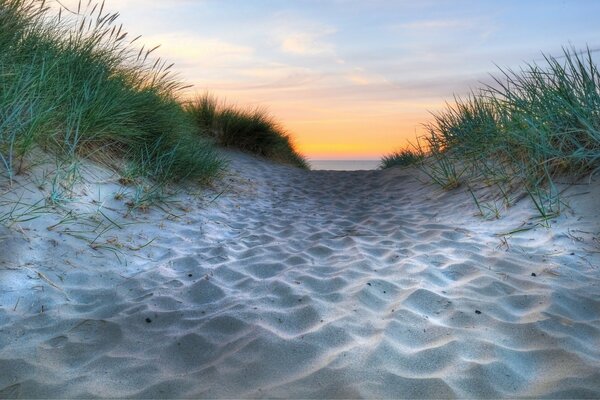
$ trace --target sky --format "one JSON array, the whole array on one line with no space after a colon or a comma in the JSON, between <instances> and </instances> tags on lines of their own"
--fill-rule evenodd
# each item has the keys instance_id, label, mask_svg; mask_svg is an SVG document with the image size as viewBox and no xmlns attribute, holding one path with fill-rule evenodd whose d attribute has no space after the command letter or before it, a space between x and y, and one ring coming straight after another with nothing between
<instances>
[{"instance_id":1,"label":"sky","mask_svg":"<svg viewBox=\"0 0 600 400\"><path fill-rule=\"evenodd\" d=\"M517 69L529 61L541 61L542 54L560 55L564 46L600 48L600 1L506 0L500 1L356 0L106 0L105 9L119 12L121 22L131 37L142 36L135 44L161 45L156 54L174 63L180 79L194 86L184 95L191 96L208 91L230 104L251 107L266 107L292 136L299 151L312 159L374 159L415 142L415 137L423 133L422 124L431 121L431 113L441 110L455 95L463 96L487 82L499 67ZM62 0L63 5L71 6L77 0Z\"/></svg>"}]
</instances>

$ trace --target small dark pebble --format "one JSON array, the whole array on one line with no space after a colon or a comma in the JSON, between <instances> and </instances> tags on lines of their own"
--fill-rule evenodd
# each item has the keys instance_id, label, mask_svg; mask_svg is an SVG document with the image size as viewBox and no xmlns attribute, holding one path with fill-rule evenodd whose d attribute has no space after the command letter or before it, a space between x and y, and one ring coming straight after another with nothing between
<instances>
[{"instance_id":1,"label":"small dark pebble","mask_svg":"<svg viewBox=\"0 0 600 400\"><path fill-rule=\"evenodd\" d=\"M479 310L475 310L476 315L477 314L481 314L481 311Z\"/></svg>"},{"instance_id":2,"label":"small dark pebble","mask_svg":"<svg viewBox=\"0 0 600 400\"><path fill-rule=\"evenodd\" d=\"M192 277L193 275L194 274L190 273L189 272L188 277Z\"/></svg>"},{"instance_id":3,"label":"small dark pebble","mask_svg":"<svg viewBox=\"0 0 600 400\"><path fill-rule=\"evenodd\" d=\"M146 318L145 321L146 323L150 323L153 321L149 318Z\"/></svg>"},{"instance_id":4,"label":"small dark pebble","mask_svg":"<svg viewBox=\"0 0 600 400\"><path fill-rule=\"evenodd\" d=\"M575 253L573 252L571 253L569 254L571 255L575 255Z\"/></svg>"},{"instance_id":5,"label":"small dark pebble","mask_svg":"<svg viewBox=\"0 0 600 400\"><path fill-rule=\"evenodd\" d=\"M383 291L384 294L388 292L384 291Z\"/></svg>"},{"instance_id":6,"label":"small dark pebble","mask_svg":"<svg viewBox=\"0 0 600 400\"><path fill-rule=\"evenodd\" d=\"M298 299L298 302L302 302L302 299Z\"/></svg>"},{"instance_id":7,"label":"small dark pebble","mask_svg":"<svg viewBox=\"0 0 600 400\"><path fill-rule=\"evenodd\" d=\"M368 282L367 284L368 286L372 286L371 283Z\"/></svg>"},{"instance_id":8,"label":"small dark pebble","mask_svg":"<svg viewBox=\"0 0 600 400\"><path fill-rule=\"evenodd\" d=\"M536 273L531 273L531 276L536 277L537 276Z\"/></svg>"}]
</instances>

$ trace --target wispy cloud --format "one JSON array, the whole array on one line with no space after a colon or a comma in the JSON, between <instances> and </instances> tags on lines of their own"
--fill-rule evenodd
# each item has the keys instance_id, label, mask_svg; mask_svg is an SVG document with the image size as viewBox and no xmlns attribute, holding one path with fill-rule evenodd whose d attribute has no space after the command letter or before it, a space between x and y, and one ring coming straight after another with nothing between
<instances>
[{"instance_id":1,"label":"wispy cloud","mask_svg":"<svg viewBox=\"0 0 600 400\"><path fill-rule=\"evenodd\" d=\"M62 6L67 8L71 11L76 12L78 8L83 12L92 8L97 4L101 4L102 0L89 2L84 0L48 0L49 5L58 7ZM200 0L169 0L169 2L152 2L151 7L155 8L166 9L171 8L174 6L196 5L202 1ZM147 0L119 0L118 3L115 1L107 1L108 5L113 11L118 5L118 9L121 10L125 7L136 7L141 6L148 7L149 5Z\"/></svg>"},{"instance_id":2,"label":"wispy cloud","mask_svg":"<svg viewBox=\"0 0 600 400\"><path fill-rule=\"evenodd\" d=\"M473 20L453 19L431 19L429 20L422 20L414 21L397 25L396 28L403 29L413 30L450 29L465 29L472 28L477 25Z\"/></svg>"},{"instance_id":3,"label":"wispy cloud","mask_svg":"<svg viewBox=\"0 0 600 400\"><path fill-rule=\"evenodd\" d=\"M491 35L499 29L496 22L488 17L478 16L479 17L459 18L429 19L419 19L391 26L391 31L403 35L407 35L415 39L417 43L421 44L426 43L432 44L446 41L448 38L465 37L465 42L472 42L473 39L480 41L484 41ZM460 51L460 47L452 50Z\"/></svg>"},{"instance_id":4,"label":"wispy cloud","mask_svg":"<svg viewBox=\"0 0 600 400\"><path fill-rule=\"evenodd\" d=\"M181 32L173 32L171 33L165 33L158 36L147 36L143 37L144 42L162 44L159 51L162 56L176 61L181 60L186 60L186 63L194 63L199 66L206 65L210 65L212 69L221 66L229 66L245 62L251 59L255 49L251 47L228 42L218 38L208 38L197 35L193 33Z\"/></svg>"},{"instance_id":5,"label":"wispy cloud","mask_svg":"<svg viewBox=\"0 0 600 400\"><path fill-rule=\"evenodd\" d=\"M324 30L326 31L314 32L291 32L283 35L281 39L281 50L286 53L300 55L309 55L332 54L334 49L333 45L323 40L326 36L334 32L333 30Z\"/></svg>"},{"instance_id":6,"label":"wispy cloud","mask_svg":"<svg viewBox=\"0 0 600 400\"><path fill-rule=\"evenodd\" d=\"M354 85L361 86L384 85L389 83L388 79L380 75L368 72L364 68L356 67L353 70L345 74L344 77L346 81Z\"/></svg>"},{"instance_id":7,"label":"wispy cloud","mask_svg":"<svg viewBox=\"0 0 600 400\"><path fill-rule=\"evenodd\" d=\"M281 51L288 54L309 56L320 55L331 55L335 54L335 47L329 39L329 37L338 31L334 27L327 25L305 20L297 15L281 13L275 17L280 21L277 27L273 30L272 34L274 41L278 43Z\"/></svg>"}]
</instances>

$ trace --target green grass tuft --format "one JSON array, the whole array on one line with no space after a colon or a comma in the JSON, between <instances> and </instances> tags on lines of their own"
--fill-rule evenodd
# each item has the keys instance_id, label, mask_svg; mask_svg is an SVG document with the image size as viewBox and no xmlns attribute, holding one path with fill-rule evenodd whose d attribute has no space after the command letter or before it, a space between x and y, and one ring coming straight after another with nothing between
<instances>
[{"instance_id":1,"label":"green grass tuft","mask_svg":"<svg viewBox=\"0 0 600 400\"><path fill-rule=\"evenodd\" d=\"M424 155L418 151L414 150L407 149L403 149L392 153L383 157L379 168L384 169L401 166L410 166L418 164L423 161Z\"/></svg>"},{"instance_id":2,"label":"green grass tuft","mask_svg":"<svg viewBox=\"0 0 600 400\"><path fill-rule=\"evenodd\" d=\"M555 185L556 176L578 176L598 170L600 166L600 73L589 48L583 51L565 48L559 57L544 56L543 66L532 62L519 71L501 70L493 85L487 86L463 99L457 98L442 111L433 115L433 121L425 126L427 134L420 138L422 149L428 156L423 163L425 172L438 184L450 190L464 183L470 188L483 184L497 188L507 207L511 205L511 192L521 190L530 196L542 218L546 221L560 212L561 203Z\"/></svg>"},{"instance_id":3,"label":"green grass tuft","mask_svg":"<svg viewBox=\"0 0 600 400\"><path fill-rule=\"evenodd\" d=\"M531 198L542 219L546 221L558 214L562 203L555 185L556 177L565 175L578 176L590 173L600 168L600 74L589 49L582 51L565 48L561 57L544 56L545 65L529 64L519 71L501 70L493 85L487 86L464 99L457 99L443 111L435 115L432 123L426 125L428 135L423 138L429 153L427 172L441 185L449 188L456 187L463 181L471 186L484 182L497 188L507 207L511 205L510 193L521 189Z\"/></svg>"},{"instance_id":4,"label":"green grass tuft","mask_svg":"<svg viewBox=\"0 0 600 400\"><path fill-rule=\"evenodd\" d=\"M194 120L201 131L215 139L217 143L223 146L239 149L271 159L275 161L292 165L308 170L309 165L305 158L296 151L290 137L265 109L260 108L246 109L220 104L214 96L205 93L187 106L187 110Z\"/></svg>"},{"instance_id":5,"label":"green grass tuft","mask_svg":"<svg viewBox=\"0 0 600 400\"><path fill-rule=\"evenodd\" d=\"M221 164L211 144L196 134L196 126L179 101L178 94L185 86L173 76L170 65L159 59L151 59L153 49L134 49L123 27L116 24L117 14L103 13L103 4L79 3L80 14L75 15L63 9L56 16L38 0L0 0L0 132L0 161L3 169L10 178L19 171L23 159L35 147L42 147L66 159L83 156L104 157L123 156L149 177L165 181L188 179L208 180L220 170Z\"/></svg>"}]
</instances>

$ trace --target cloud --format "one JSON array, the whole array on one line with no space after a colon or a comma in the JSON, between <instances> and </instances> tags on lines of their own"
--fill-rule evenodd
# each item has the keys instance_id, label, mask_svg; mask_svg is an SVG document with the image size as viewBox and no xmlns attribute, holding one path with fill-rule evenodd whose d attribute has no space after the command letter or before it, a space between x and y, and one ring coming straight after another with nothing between
<instances>
[{"instance_id":1,"label":"cloud","mask_svg":"<svg viewBox=\"0 0 600 400\"><path fill-rule=\"evenodd\" d=\"M298 87L315 83L323 78L323 74L315 72L308 68L297 67L284 64L272 63L240 69L238 73L241 77L250 78L254 83L247 85L254 88L263 88L282 89Z\"/></svg>"},{"instance_id":2,"label":"cloud","mask_svg":"<svg viewBox=\"0 0 600 400\"><path fill-rule=\"evenodd\" d=\"M323 40L324 37L333 33L333 30L321 30L323 31L311 32L301 32L297 31L284 34L281 38L281 49L284 53L299 55L309 55L332 54L334 53L334 48L332 44Z\"/></svg>"},{"instance_id":3,"label":"cloud","mask_svg":"<svg viewBox=\"0 0 600 400\"><path fill-rule=\"evenodd\" d=\"M443 20L423 20L397 25L397 28L403 29L414 30L449 29L467 29L471 28L475 25L472 20L451 19L447 20Z\"/></svg>"},{"instance_id":4,"label":"cloud","mask_svg":"<svg viewBox=\"0 0 600 400\"><path fill-rule=\"evenodd\" d=\"M285 13L279 13L273 17L280 22L278 25L271 33L274 42L277 43L282 51L287 54L308 56L323 55L335 55L335 47L327 38L337 32L337 29L331 26L306 20L296 15Z\"/></svg>"},{"instance_id":5,"label":"cloud","mask_svg":"<svg viewBox=\"0 0 600 400\"><path fill-rule=\"evenodd\" d=\"M93 0L90 2L78 0L52 0L48 2L51 7L65 7L70 11L75 12L79 9L80 12L90 11L94 6L98 5L98 7L102 4L102 0ZM132 7L141 6L148 7L149 5L147 0L106 0L104 10L113 11L117 9L121 10L126 7ZM154 2L150 6L154 8L167 9L177 6L183 6L187 4L196 4L200 2L199 0L170 0L167 2Z\"/></svg>"},{"instance_id":6,"label":"cloud","mask_svg":"<svg viewBox=\"0 0 600 400\"><path fill-rule=\"evenodd\" d=\"M432 38L437 38L434 40L444 40L448 38L464 36L464 42L470 42L474 39L481 40L485 40L491 35L498 30L497 23L487 17L473 17L469 18L439 19L424 19L398 24L391 26L391 31L415 37L418 43L426 42Z\"/></svg>"},{"instance_id":7,"label":"cloud","mask_svg":"<svg viewBox=\"0 0 600 400\"><path fill-rule=\"evenodd\" d=\"M367 76L360 74L349 74L348 73L347 78L349 81L358 85L368 85L372 82L371 81Z\"/></svg>"},{"instance_id":8,"label":"cloud","mask_svg":"<svg viewBox=\"0 0 600 400\"><path fill-rule=\"evenodd\" d=\"M180 32L172 32L153 36L141 37L145 43L156 43L161 44L160 55L175 61L184 60L188 63L193 63L199 66L208 65L212 67L227 66L246 62L251 59L254 52L253 48L248 46L240 45L222 40L217 38L205 38L192 33Z\"/></svg>"},{"instance_id":9,"label":"cloud","mask_svg":"<svg viewBox=\"0 0 600 400\"><path fill-rule=\"evenodd\" d=\"M345 74L344 77L346 81L359 86L368 86L378 84L385 84L389 83L388 79L380 75L368 72L363 68L359 67L355 67L353 70Z\"/></svg>"}]
</instances>

